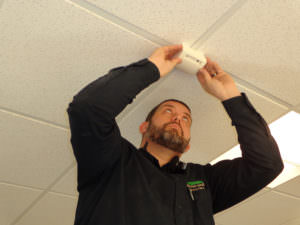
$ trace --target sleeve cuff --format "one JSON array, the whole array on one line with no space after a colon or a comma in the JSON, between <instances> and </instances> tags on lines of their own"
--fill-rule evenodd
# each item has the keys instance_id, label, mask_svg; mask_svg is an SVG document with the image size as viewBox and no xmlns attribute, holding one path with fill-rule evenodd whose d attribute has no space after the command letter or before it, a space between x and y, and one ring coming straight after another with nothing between
<instances>
[{"instance_id":1,"label":"sleeve cuff","mask_svg":"<svg viewBox=\"0 0 300 225\"><path fill-rule=\"evenodd\" d=\"M159 70L155 64L148 60L148 58L143 58L145 59L140 60L129 65L127 67L134 65L135 66L141 66L147 68L150 73L153 77L153 80L156 81L160 78L160 74Z\"/></svg>"},{"instance_id":2,"label":"sleeve cuff","mask_svg":"<svg viewBox=\"0 0 300 225\"><path fill-rule=\"evenodd\" d=\"M143 59L146 60L151 68L152 68L153 72L157 75L155 76L159 76L157 77L160 78L160 73L158 67L152 62L147 58Z\"/></svg>"},{"instance_id":3,"label":"sleeve cuff","mask_svg":"<svg viewBox=\"0 0 300 225\"><path fill-rule=\"evenodd\" d=\"M232 120L236 120L234 119L239 118L242 116L246 113L250 113L248 112L251 111L260 116L260 115L255 109L244 92L241 92L241 96L238 96L222 101L222 103L226 111Z\"/></svg>"}]
</instances>

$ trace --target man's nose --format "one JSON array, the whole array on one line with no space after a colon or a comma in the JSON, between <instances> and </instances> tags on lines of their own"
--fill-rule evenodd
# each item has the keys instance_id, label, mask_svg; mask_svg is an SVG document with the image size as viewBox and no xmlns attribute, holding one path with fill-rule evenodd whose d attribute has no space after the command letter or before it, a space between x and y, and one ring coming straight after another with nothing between
<instances>
[{"instance_id":1,"label":"man's nose","mask_svg":"<svg viewBox=\"0 0 300 225\"><path fill-rule=\"evenodd\" d=\"M174 121L178 124L180 124L180 119L178 114L174 115L172 119L174 120L172 121Z\"/></svg>"},{"instance_id":2,"label":"man's nose","mask_svg":"<svg viewBox=\"0 0 300 225\"><path fill-rule=\"evenodd\" d=\"M181 123L179 115L174 115L172 118L172 124L175 123L179 126L180 131L183 132L182 129Z\"/></svg>"}]
</instances>

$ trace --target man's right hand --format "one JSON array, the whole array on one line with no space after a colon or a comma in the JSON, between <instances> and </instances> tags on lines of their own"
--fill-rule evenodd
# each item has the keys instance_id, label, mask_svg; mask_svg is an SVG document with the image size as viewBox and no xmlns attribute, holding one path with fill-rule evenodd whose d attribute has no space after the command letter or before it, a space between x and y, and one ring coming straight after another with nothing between
<instances>
[{"instance_id":1,"label":"man's right hand","mask_svg":"<svg viewBox=\"0 0 300 225\"><path fill-rule=\"evenodd\" d=\"M163 77L173 70L175 66L179 63L181 63L182 59L178 58L174 58L174 54L175 55L181 51L182 51L182 44L178 45L176 45L164 46L156 49L148 59L150 61L156 65L159 70L160 74L160 77Z\"/></svg>"}]
</instances>

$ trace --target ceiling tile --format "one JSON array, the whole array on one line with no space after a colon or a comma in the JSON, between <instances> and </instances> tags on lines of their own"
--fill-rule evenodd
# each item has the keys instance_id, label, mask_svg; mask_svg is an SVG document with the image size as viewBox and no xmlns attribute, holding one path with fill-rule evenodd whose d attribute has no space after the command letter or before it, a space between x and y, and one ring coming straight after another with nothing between
<instances>
[{"instance_id":1,"label":"ceiling tile","mask_svg":"<svg viewBox=\"0 0 300 225\"><path fill-rule=\"evenodd\" d=\"M164 39L172 43L180 43L184 41L189 43L193 42L220 18L234 3L239 2L235 0L198 1L191 0L185 1L155 1L157 0L140 1L126 0L128 1L110 0L87 0L90 2L114 15L115 15L123 19Z\"/></svg>"},{"instance_id":2,"label":"ceiling tile","mask_svg":"<svg viewBox=\"0 0 300 225\"><path fill-rule=\"evenodd\" d=\"M32 207L30 211L17 222L16 225L52 225L57 224L70 225L74 225L75 214L77 202L77 198L73 197L70 197L59 194L49 192Z\"/></svg>"},{"instance_id":3,"label":"ceiling tile","mask_svg":"<svg viewBox=\"0 0 300 225\"><path fill-rule=\"evenodd\" d=\"M0 16L0 43L5 43L0 46L0 51L6 54L0 54L0 74L1 78L0 87L1 93L0 97L1 107L36 118L68 127L68 120L66 110L74 95L91 82L104 75L112 68L130 64L134 62L150 56L157 46L151 42L96 17L64 1L58 0L41 0L39 1L22 1L22 5L15 1L7 1L3 6ZM131 104L129 108L135 105Z\"/></svg>"},{"instance_id":4,"label":"ceiling tile","mask_svg":"<svg viewBox=\"0 0 300 225\"><path fill-rule=\"evenodd\" d=\"M295 110L297 112L300 114L300 105L296 107Z\"/></svg>"},{"instance_id":5,"label":"ceiling tile","mask_svg":"<svg viewBox=\"0 0 300 225\"><path fill-rule=\"evenodd\" d=\"M283 224L281 225L299 225L300 223L300 217L296 218L294 218L290 220L289 220Z\"/></svg>"},{"instance_id":6,"label":"ceiling tile","mask_svg":"<svg viewBox=\"0 0 300 225\"><path fill-rule=\"evenodd\" d=\"M75 166L69 170L69 172L62 177L51 189L51 191L56 192L63 193L71 195L78 196L77 185L77 165Z\"/></svg>"},{"instance_id":7,"label":"ceiling tile","mask_svg":"<svg viewBox=\"0 0 300 225\"><path fill-rule=\"evenodd\" d=\"M300 36L300 25L299 21L300 13L300 1L277 1L267 0L263 1L257 0L247 1L222 27L221 27L199 48L210 57L214 58L229 71L233 74L267 92L293 105L300 104L300 79L299 75L300 71L300 56L299 58L300 46L299 42Z\"/></svg>"},{"instance_id":8,"label":"ceiling tile","mask_svg":"<svg viewBox=\"0 0 300 225\"><path fill-rule=\"evenodd\" d=\"M2 181L25 185L40 188L45 188L72 163L75 161L70 143L70 134L69 137L66 129L58 128L42 122L33 121L18 115L5 112L5 111L0 110L0 122L2 129L0 129L0 141L1 145L0 152L0 180Z\"/></svg>"},{"instance_id":9,"label":"ceiling tile","mask_svg":"<svg viewBox=\"0 0 300 225\"><path fill-rule=\"evenodd\" d=\"M300 198L300 176L298 176L280 185L275 188L273 189L278 191L290 194Z\"/></svg>"},{"instance_id":10,"label":"ceiling tile","mask_svg":"<svg viewBox=\"0 0 300 225\"><path fill-rule=\"evenodd\" d=\"M237 144L237 133L235 127L231 125L231 119L227 114L221 102L216 98L206 93L203 89L195 76L188 75L176 70L162 79L164 81L159 80L160 84L154 92L145 97L141 103L126 117L121 121L120 126L121 135L131 142L138 148L142 139L141 133L139 133L139 126L144 120L151 109L162 101L169 98L173 98L181 100L188 104L191 108L193 120L191 131L191 149L186 153L182 155L182 160L185 161L199 163L207 163ZM272 101L238 85L239 91L245 92L251 102L257 110L268 122L272 121L283 115L288 109L273 102Z\"/></svg>"},{"instance_id":11,"label":"ceiling tile","mask_svg":"<svg viewBox=\"0 0 300 225\"><path fill-rule=\"evenodd\" d=\"M42 191L30 188L27 188L9 184L1 183L0 184L0 200L1 198L0 205L0 224L5 225L11 224L36 198L42 193Z\"/></svg>"},{"instance_id":12,"label":"ceiling tile","mask_svg":"<svg viewBox=\"0 0 300 225\"><path fill-rule=\"evenodd\" d=\"M300 199L291 197L270 191L252 200L247 202L239 207L234 208L227 213L223 214L216 218L216 222L225 225L241 225L239 224L248 225L280 225L284 222L288 220L289 218L293 218L300 214Z\"/></svg>"}]
</instances>

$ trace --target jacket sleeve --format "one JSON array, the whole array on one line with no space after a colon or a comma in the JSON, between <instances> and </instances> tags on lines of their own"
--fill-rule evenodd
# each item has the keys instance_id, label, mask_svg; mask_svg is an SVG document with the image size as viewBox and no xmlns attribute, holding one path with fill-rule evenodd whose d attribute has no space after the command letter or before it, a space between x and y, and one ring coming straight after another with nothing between
<instances>
[{"instance_id":1,"label":"jacket sleeve","mask_svg":"<svg viewBox=\"0 0 300 225\"><path fill-rule=\"evenodd\" d=\"M246 95L242 91L241 95L222 101L223 106L230 117L232 121L232 126L235 126L238 136L238 140L242 153L242 157L237 158L230 160L222 160L213 165L209 164L204 165L204 169L211 193L213 201L213 212L214 214L226 209L242 201L257 192L261 189L266 186L280 174L284 166L277 144L270 132L268 125L260 114L254 109Z\"/></svg>"},{"instance_id":2,"label":"jacket sleeve","mask_svg":"<svg viewBox=\"0 0 300 225\"><path fill-rule=\"evenodd\" d=\"M160 78L159 69L151 62L147 58L131 64L125 67L119 67L112 69L105 75L90 83L77 94L73 97L73 101L69 105L67 109L69 119L71 134L71 142L73 150L78 166L78 183L77 190L79 191L86 185L99 179L99 177L105 169L111 169L121 156L123 152L122 149L122 139L119 128L116 122L115 118L127 105L131 103L138 93Z\"/></svg>"}]
</instances>

